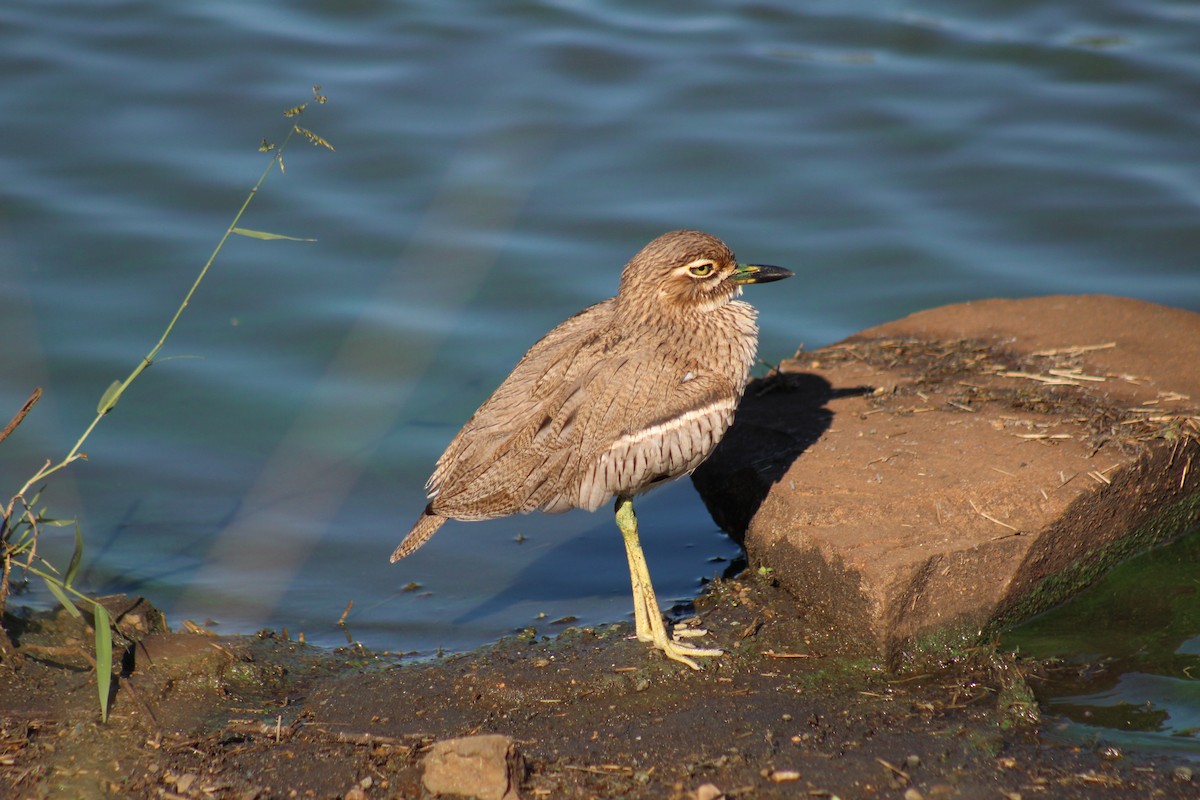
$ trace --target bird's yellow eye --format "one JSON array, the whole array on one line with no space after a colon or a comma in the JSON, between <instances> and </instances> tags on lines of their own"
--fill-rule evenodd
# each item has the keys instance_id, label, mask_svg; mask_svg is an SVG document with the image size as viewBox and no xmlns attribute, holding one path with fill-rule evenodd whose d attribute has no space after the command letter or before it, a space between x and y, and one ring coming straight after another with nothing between
<instances>
[{"instance_id":1,"label":"bird's yellow eye","mask_svg":"<svg viewBox=\"0 0 1200 800\"><path fill-rule=\"evenodd\" d=\"M695 263L689 266L689 272L693 277L704 278L712 274L714 267L712 262L703 262Z\"/></svg>"}]
</instances>

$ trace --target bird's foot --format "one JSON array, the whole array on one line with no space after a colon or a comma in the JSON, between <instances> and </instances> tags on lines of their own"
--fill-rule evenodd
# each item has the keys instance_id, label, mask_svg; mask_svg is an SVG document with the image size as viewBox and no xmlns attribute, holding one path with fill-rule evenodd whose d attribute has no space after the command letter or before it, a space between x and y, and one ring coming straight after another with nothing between
<instances>
[{"instance_id":1,"label":"bird's foot","mask_svg":"<svg viewBox=\"0 0 1200 800\"><path fill-rule=\"evenodd\" d=\"M723 651L715 648L700 648L672 639L654 643L656 647L664 652L668 658L685 664L696 671L702 668L694 661L692 657L715 657L723 655Z\"/></svg>"},{"instance_id":2,"label":"bird's foot","mask_svg":"<svg viewBox=\"0 0 1200 800\"><path fill-rule=\"evenodd\" d=\"M706 631L691 628L677 629L674 636L668 637L665 625L660 615L648 615L650 619L646 630L639 630L637 636L639 640L651 644L666 655L669 659L683 663L696 671L702 668L692 658L715 657L723 655L723 651L715 648L703 648L680 641L681 636L693 636L706 635Z\"/></svg>"},{"instance_id":3,"label":"bird's foot","mask_svg":"<svg viewBox=\"0 0 1200 800\"><path fill-rule=\"evenodd\" d=\"M707 631L703 629L676 626L672 636L668 636L665 625L660 616L656 620L654 615L647 614L648 621L636 631L636 638L640 641L651 645L665 654L667 658L683 663L695 670L701 670L700 665L692 658L716 657L724 654L723 650L715 648L703 648L681 641L685 637L691 638L707 635Z\"/></svg>"}]
</instances>

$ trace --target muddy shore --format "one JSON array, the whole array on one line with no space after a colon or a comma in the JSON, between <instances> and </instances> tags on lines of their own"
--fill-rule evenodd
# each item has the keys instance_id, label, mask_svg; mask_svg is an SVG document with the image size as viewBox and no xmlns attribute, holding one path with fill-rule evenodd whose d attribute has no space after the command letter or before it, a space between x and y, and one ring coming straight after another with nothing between
<instances>
[{"instance_id":1,"label":"muddy shore","mask_svg":"<svg viewBox=\"0 0 1200 800\"><path fill-rule=\"evenodd\" d=\"M518 787L521 798L839 797L844 798L1195 798L1200 792L1187 763L1164 757L1054 742L1052 719L1040 719L1032 690L1046 665L1028 664L986 647L965 648L949 656L916 658L892 671L824 622L804 613L770 577L750 571L737 580L717 582L681 616L727 652L696 673L630 640L628 624L562 631L552 638L531 630L479 651L422 661L350 647L329 651L286 639L277 631L250 637L212 637L200 632L155 633L157 622L143 604L131 619L143 628L142 641L117 654L120 668L108 723L100 723L86 627L66 616L9 618L19 649L0 666L0 796L18 798L390 798L431 796L422 786L423 758L433 743L453 737L498 733L511 737L524 762Z\"/></svg>"}]
</instances>

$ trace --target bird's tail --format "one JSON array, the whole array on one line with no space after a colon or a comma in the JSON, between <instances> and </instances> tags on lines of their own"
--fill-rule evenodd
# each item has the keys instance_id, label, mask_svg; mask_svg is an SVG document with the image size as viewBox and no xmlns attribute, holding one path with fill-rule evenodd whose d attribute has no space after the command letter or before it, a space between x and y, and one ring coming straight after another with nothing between
<instances>
[{"instance_id":1,"label":"bird's tail","mask_svg":"<svg viewBox=\"0 0 1200 800\"><path fill-rule=\"evenodd\" d=\"M390 560L393 563L409 555L423 545L429 538L433 536L446 520L446 518L431 513L428 507L407 535L391 555Z\"/></svg>"}]
</instances>

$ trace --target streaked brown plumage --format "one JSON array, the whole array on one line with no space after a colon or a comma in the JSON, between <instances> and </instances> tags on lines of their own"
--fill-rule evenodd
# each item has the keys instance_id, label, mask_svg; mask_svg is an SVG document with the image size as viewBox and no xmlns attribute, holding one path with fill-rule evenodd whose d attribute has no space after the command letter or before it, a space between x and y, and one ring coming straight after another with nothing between
<instances>
[{"instance_id":1,"label":"streaked brown plumage","mask_svg":"<svg viewBox=\"0 0 1200 800\"><path fill-rule=\"evenodd\" d=\"M729 427L753 362L757 340L754 308L737 300L742 284L777 280L792 274L782 268L738 264L729 248L717 238L692 229L661 235L636 254L623 271L618 294L571 317L535 344L447 447L427 485L431 502L391 558L395 562L417 549L449 519L475 521L540 510L554 513L580 507L591 511L616 496L618 523L626 540L634 586L639 638L654 641L668 656L696 666L686 655L717 655L666 639L638 541L630 498L662 482L691 472L706 458Z\"/></svg>"}]
</instances>

